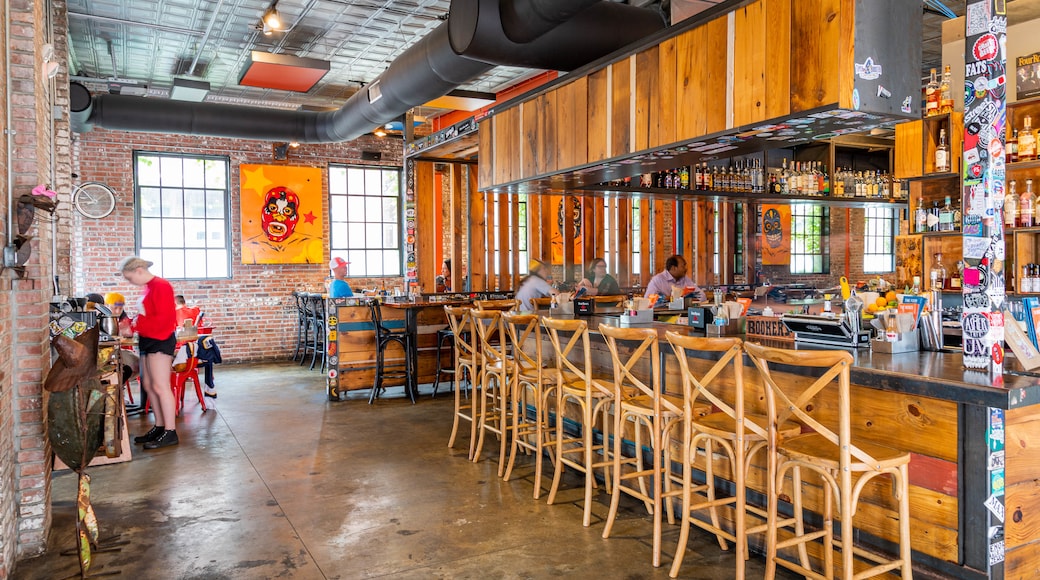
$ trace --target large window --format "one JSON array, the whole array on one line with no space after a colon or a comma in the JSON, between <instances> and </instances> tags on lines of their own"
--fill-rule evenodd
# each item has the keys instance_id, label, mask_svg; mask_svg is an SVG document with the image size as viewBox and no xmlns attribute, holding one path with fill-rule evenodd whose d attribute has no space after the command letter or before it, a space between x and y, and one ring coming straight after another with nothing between
<instances>
[{"instance_id":1,"label":"large window","mask_svg":"<svg viewBox=\"0 0 1040 580\"><path fill-rule=\"evenodd\" d=\"M790 269L792 274L816 274L829 272L829 212L827 207L811 204L797 204L791 206L791 254Z\"/></svg>"},{"instance_id":2,"label":"large window","mask_svg":"<svg viewBox=\"0 0 1040 580\"><path fill-rule=\"evenodd\" d=\"M402 264L400 226L401 172L399 168L382 168L329 165L330 216L330 247L332 255L344 256L350 262L349 275L357 277L402 276Z\"/></svg>"},{"instance_id":3,"label":"large window","mask_svg":"<svg viewBox=\"0 0 1040 580\"><path fill-rule=\"evenodd\" d=\"M528 231L527 194L509 194L505 195L490 195L493 220L493 236L496 244L502 240L503 228L506 228L506 237L504 241L508 245L512 244L511 227L516 229L518 248L501 248L496 246L494 251L491 255L492 262L491 269L496 275L500 275L500 262L503 251L516 251L518 258L518 276L525 276L528 272L529 257L528 246ZM499 219L502 217L500 205L504 203L508 208L505 225ZM517 207L517 223L513 224L508 223L512 218L511 208L514 203ZM510 271L504 274L509 275Z\"/></svg>"},{"instance_id":4,"label":"large window","mask_svg":"<svg viewBox=\"0 0 1040 580\"><path fill-rule=\"evenodd\" d=\"M895 210L888 208L867 207L865 213L864 250L863 267L865 273L882 273L894 271L894 244L895 222Z\"/></svg>"},{"instance_id":5,"label":"large window","mask_svg":"<svg viewBox=\"0 0 1040 580\"><path fill-rule=\"evenodd\" d=\"M225 157L181 155L135 152L134 159L136 205L138 209L137 220L137 245L140 256L155 263L151 272L168 279L199 279L230 278L229 188L229 161Z\"/></svg>"}]
</instances>

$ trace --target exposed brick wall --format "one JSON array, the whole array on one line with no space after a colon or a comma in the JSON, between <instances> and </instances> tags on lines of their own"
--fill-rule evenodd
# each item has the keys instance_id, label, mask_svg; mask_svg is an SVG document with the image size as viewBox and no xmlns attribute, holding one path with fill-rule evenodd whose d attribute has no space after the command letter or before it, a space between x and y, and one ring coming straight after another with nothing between
<instances>
[{"instance_id":1,"label":"exposed brick wall","mask_svg":"<svg viewBox=\"0 0 1040 580\"><path fill-rule=\"evenodd\" d=\"M290 294L295 290L323 291L329 255L326 249L324 264L255 265L241 264L239 169L240 164L281 164L327 168L329 162L400 167L403 152L401 140L366 137L340 144L304 144L290 151L288 161L273 161L271 142L219 138L97 130L75 136L73 151L75 169L80 181L100 181L112 187L117 193L117 205L113 214L101 220L87 219L77 215L73 219L73 286L75 293L120 291L132 301L141 291L114 275L115 264L123 257L135 252L133 151L228 156L231 164L231 214L232 278L228 280L172 281L175 291L203 309L216 330L224 359L232 362L275 359L286 356L285 344L292 339L287 333L295 322L295 307ZM353 288L403 286L402 277L367 279L353 278L350 282ZM361 161L362 150L383 152L379 163ZM328 215L327 170L323 182L323 215ZM326 218L323 235L328 239L328 222Z\"/></svg>"},{"instance_id":2,"label":"exposed brick wall","mask_svg":"<svg viewBox=\"0 0 1040 580\"><path fill-rule=\"evenodd\" d=\"M56 225L51 215L37 210L37 218L29 230L31 254L21 278L11 269L0 274L0 397L0 485L0 580L11 576L17 559L43 551L50 522L50 449L45 436L45 400L41 383L50 365L48 315ZM6 141L0 159L0 182L6 192L10 186L16 199L41 183L59 191L68 181L67 142L67 120L52 120L52 106L67 108L67 77L64 69L53 82L41 73L42 47L51 37L60 62L65 51L65 5L63 1L47 2L12 2L11 13L2 16L10 21L11 83L1 94L10 96L10 103L0 100L3 127L13 129L12 148L9 155ZM4 245L18 232L8 231L6 218L0 226ZM7 195L0 197L0 215L8 216ZM0 80L7 77L0 62ZM14 182L7 183L9 167ZM11 106L11 118L7 118L7 105Z\"/></svg>"}]
</instances>

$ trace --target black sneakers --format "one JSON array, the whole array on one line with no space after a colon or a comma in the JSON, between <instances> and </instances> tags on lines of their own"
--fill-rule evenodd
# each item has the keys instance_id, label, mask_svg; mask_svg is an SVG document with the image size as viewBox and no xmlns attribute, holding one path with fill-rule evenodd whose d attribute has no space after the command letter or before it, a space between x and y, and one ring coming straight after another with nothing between
<instances>
[{"instance_id":1,"label":"black sneakers","mask_svg":"<svg viewBox=\"0 0 1040 580\"><path fill-rule=\"evenodd\" d=\"M143 447L146 449L155 449L179 444L179 439L176 430L164 430L158 437L151 441L146 442Z\"/></svg>"},{"instance_id":2,"label":"black sneakers","mask_svg":"<svg viewBox=\"0 0 1040 580\"><path fill-rule=\"evenodd\" d=\"M134 443L138 444L152 442L159 438L164 432L166 428L159 426L154 426L143 435L134 437Z\"/></svg>"},{"instance_id":3,"label":"black sneakers","mask_svg":"<svg viewBox=\"0 0 1040 580\"><path fill-rule=\"evenodd\" d=\"M217 398L217 392L212 388L206 388L204 391L204 395L207 397L213 398Z\"/></svg>"}]
</instances>

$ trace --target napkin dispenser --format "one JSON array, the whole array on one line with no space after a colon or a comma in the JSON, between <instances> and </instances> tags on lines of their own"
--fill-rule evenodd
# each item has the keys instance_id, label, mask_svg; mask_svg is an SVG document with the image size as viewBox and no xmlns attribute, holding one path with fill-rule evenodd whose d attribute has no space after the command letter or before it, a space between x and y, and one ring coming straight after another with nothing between
<instances>
[{"instance_id":1,"label":"napkin dispenser","mask_svg":"<svg viewBox=\"0 0 1040 580\"><path fill-rule=\"evenodd\" d=\"M746 315L727 319L725 324L717 324L713 322L706 323L706 335L710 337L732 336L736 336L744 334L746 330Z\"/></svg>"},{"instance_id":2,"label":"napkin dispenser","mask_svg":"<svg viewBox=\"0 0 1040 580\"><path fill-rule=\"evenodd\" d=\"M595 314L595 300L591 298L575 298L573 302L574 304L574 314L580 316L590 316Z\"/></svg>"},{"instance_id":3,"label":"napkin dispenser","mask_svg":"<svg viewBox=\"0 0 1040 580\"><path fill-rule=\"evenodd\" d=\"M620 324L639 324L652 323L654 320L654 311L651 309L647 309L643 310L626 311L620 315Z\"/></svg>"},{"instance_id":4,"label":"napkin dispenser","mask_svg":"<svg viewBox=\"0 0 1040 580\"><path fill-rule=\"evenodd\" d=\"M894 354L920 351L920 338L917 327L911 331L899 333L897 340L893 341L886 340L885 336L881 335L871 341L871 350L876 352Z\"/></svg>"}]
</instances>

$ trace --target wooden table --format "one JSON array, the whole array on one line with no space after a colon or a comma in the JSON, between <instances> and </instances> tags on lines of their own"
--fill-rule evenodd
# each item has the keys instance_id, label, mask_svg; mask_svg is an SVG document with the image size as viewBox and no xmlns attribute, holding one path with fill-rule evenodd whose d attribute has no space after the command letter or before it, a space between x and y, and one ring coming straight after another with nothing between
<instances>
[{"instance_id":1,"label":"wooden table","mask_svg":"<svg viewBox=\"0 0 1040 580\"><path fill-rule=\"evenodd\" d=\"M418 396L418 377L419 345L418 313L425 308L442 308L446 306L456 306L470 304L470 300L448 300L444 301L389 302L385 302L380 306L392 309L405 310L405 331L411 338L409 342L411 346L406 354L409 359L410 368L415 370L416 376L410 377L407 386L413 399Z\"/></svg>"}]
</instances>

